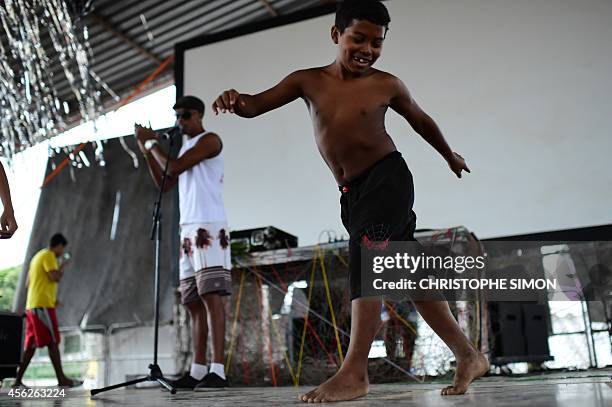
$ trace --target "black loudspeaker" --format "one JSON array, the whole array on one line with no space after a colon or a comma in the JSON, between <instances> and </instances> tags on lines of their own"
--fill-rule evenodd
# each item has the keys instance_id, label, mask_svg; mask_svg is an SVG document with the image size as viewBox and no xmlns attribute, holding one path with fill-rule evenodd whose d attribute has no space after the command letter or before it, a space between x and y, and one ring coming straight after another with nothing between
<instances>
[{"instance_id":1,"label":"black loudspeaker","mask_svg":"<svg viewBox=\"0 0 612 407\"><path fill-rule=\"evenodd\" d=\"M517 362L541 362L554 359L549 355L548 338L548 309L546 305L529 303L509 302L490 303L491 331L493 364L501 364Z\"/></svg>"},{"instance_id":2,"label":"black loudspeaker","mask_svg":"<svg viewBox=\"0 0 612 407\"><path fill-rule=\"evenodd\" d=\"M527 355L539 356L544 355L549 355L548 336L548 310L545 305L537 304L522 304L521 306L523 314L524 324L524 330L525 334Z\"/></svg>"},{"instance_id":3,"label":"black loudspeaker","mask_svg":"<svg viewBox=\"0 0 612 407\"><path fill-rule=\"evenodd\" d=\"M21 349L23 330L23 318L12 313L0 312L0 380L9 377L15 377L16 373L21 357Z\"/></svg>"},{"instance_id":4,"label":"black loudspeaker","mask_svg":"<svg viewBox=\"0 0 612 407\"><path fill-rule=\"evenodd\" d=\"M493 332L494 344L493 352L494 356L500 356L511 357L526 355L526 345L523 339L523 317L520 303L511 303L499 302L491 304L491 316L492 320L491 327Z\"/></svg>"}]
</instances>

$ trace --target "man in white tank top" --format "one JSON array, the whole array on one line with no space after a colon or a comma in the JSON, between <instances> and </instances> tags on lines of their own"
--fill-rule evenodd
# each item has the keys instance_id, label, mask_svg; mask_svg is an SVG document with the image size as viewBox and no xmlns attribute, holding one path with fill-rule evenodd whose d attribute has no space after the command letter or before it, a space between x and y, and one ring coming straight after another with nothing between
<instances>
[{"instance_id":1,"label":"man in white tank top","mask_svg":"<svg viewBox=\"0 0 612 407\"><path fill-rule=\"evenodd\" d=\"M223 367L225 328L225 315L222 297L231 294L231 259L226 215L222 197L223 175L223 159L221 138L216 134L203 129L204 103L196 97L186 96L178 99L174 107L177 125L186 138L176 160L169 159L158 143L158 135L150 129L136 125L136 135L139 146L145 157L152 177L157 187L161 187L163 171L168 160L168 179L163 191L169 190L178 182L179 196L181 241L180 262L180 287L182 303L189 310L192 326L193 360L190 372L171 384L176 388L203 390L228 386ZM209 328L211 332L213 358L209 369L206 363L206 345Z\"/></svg>"}]
</instances>

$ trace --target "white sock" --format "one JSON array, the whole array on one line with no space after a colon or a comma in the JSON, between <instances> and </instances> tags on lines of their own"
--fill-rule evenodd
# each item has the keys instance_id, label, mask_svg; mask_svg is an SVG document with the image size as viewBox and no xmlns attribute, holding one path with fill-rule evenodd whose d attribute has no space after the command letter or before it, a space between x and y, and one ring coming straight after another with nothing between
<instances>
[{"instance_id":1,"label":"white sock","mask_svg":"<svg viewBox=\"0 0 612 407\"><path fill-rule=\"evenodd\" d=\"M204 376L208 373L208 367L205 365L198 364L196 363L192 363L190 372L190 376L197 380L202 380Z\"/></svg>"},{"instance_id":2,"label":"white sock","mask_svg":"<svg viewBox=\"0 0 612 407\"><path fill-rule=\"evenodd\" d=\"M210 373L214 373L216 374L223 379L226 379L224 368L223 364L217 363L211 363L210 369Z\"/></svg>"}]
</instances>

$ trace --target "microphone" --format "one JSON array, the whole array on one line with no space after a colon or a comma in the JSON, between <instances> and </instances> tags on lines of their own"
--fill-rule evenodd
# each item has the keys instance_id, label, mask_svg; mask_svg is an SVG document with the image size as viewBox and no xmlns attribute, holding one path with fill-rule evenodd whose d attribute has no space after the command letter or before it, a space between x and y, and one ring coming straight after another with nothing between
<instances>
[{"instance_id":1,"label":"microphone","mask_svg":"<svg viewBox=\"0 0 612 407\"><path fill-rule=\"evenodd\" d=\"M164 140L167 140L171 138L176 136L181 135L181 131L179 127L180 126L176 126L169 128L165 133L161 134L160 133L160 138Z\"/></svg>"}]
</instances>

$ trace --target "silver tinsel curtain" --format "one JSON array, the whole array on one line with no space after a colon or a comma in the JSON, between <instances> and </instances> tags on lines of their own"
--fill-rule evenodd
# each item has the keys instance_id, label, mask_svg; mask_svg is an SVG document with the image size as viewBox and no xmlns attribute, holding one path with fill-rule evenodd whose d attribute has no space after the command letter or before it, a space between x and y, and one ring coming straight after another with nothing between
<instances>
[{"instance_id":1,"label":"silver tinsel curtain","mask_svg":"<svg viewBox=\"0 0 612 407\"><path fill-rule=\"evenodd\" d=\"M14 154L60 133L65 129L67 120L93 120L100 112L100 90L105 86L90 68L93 57L88 38L88 32L82 17L92 2L74 2L59 0L6 0L0 3L0 56L0 155L10 159ZM55 86L62 78L54 76L54 71L58 65L70 86L70 96L61 100Z\"/></svg>"}]
</instances>

